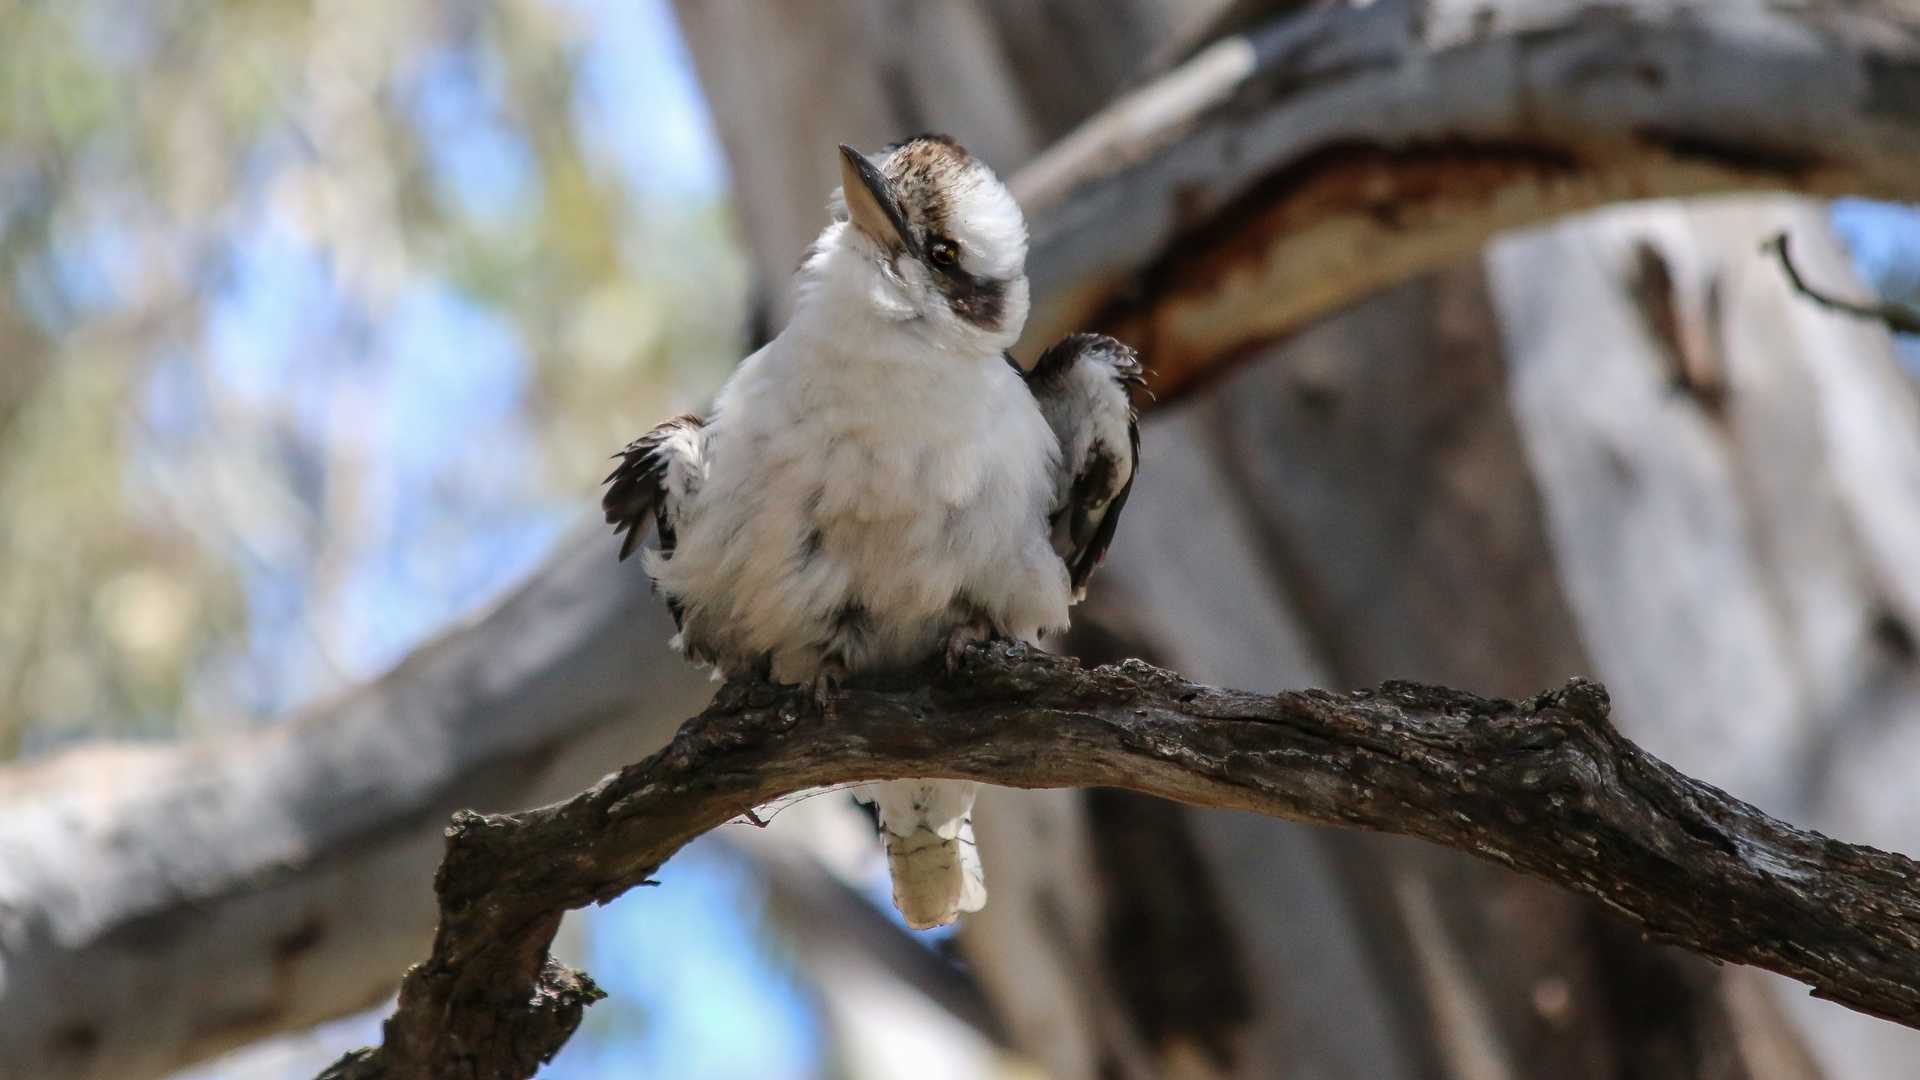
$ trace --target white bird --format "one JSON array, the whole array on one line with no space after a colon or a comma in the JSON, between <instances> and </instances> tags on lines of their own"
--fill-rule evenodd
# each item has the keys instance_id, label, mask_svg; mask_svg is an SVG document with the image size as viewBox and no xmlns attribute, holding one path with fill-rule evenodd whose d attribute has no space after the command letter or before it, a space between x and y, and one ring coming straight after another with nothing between
<instances>
[{"instance_id":1,"label":"white bird","mask_svg":"<svg viewBox=\"0 0 1920 1080\"><path fill-rule=\"evenodd\" d=\"M1105 552L1136 472L1137 436L1129 391L1141 381L1133 351L1111 338L1077 333L1056 344L1024 375L1007 354L1027 318L1026 227L1018 205L990 170L945 136L922 136L895 148L877 163L842 145L842 187L829 203L834 217L798 268L793 318L777 337L745 360L722 390L709 420L686 415L664 423L624 449L603 502L608 521L626 533L621 559L633 552L653 519L660 538L645 564L680 625L675 647L725 678L755 673L825 693L847 675L917 664L944 649L950 664L969 643L991 638L1033 643L1068 627L1068 610ZM875 804L886 839L896 903L910 925L924 930L981 907L986 894L970 831L975 782L929 779L876 782L859 793Z\"/></svg>"}]
</instances>

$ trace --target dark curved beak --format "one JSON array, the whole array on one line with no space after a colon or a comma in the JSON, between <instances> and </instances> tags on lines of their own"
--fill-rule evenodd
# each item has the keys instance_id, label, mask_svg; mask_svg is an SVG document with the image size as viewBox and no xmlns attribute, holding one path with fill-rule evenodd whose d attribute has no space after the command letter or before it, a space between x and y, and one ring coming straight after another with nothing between
<instances>
[{"instance_id":1,"label":"dark curved beak","mask_svg":"<svg viewBox=\"0 0 1920 1080\"><path fill-rule=\"evenodd\" d=\"M874 164L855 149L841 143L840 150L844 197L852 222L885 249L906 251L918 258L919 252L911 237L904 213L890 183Z\"/></svg>"}]
</instances>

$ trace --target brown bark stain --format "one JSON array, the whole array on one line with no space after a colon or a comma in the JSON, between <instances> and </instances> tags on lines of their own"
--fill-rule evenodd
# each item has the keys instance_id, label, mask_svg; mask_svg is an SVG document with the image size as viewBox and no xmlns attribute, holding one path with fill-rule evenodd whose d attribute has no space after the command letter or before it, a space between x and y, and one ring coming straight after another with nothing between
<instances>
[{"instance_id":1,"label":"brown bark stain","mask_svg":"<svg viewBox=\"0 0 1920 1080\"><path fill-rule=\"evenodd\" d=\"M1577 173L1583 166L1578 155L1559 147L1518 143L1479 143L1451 140L1392 149L1358 142L1337 143L1305 157L1268 177L1205 221L1189 229L1145 275L1150 295L1211 291L1245 263L1262 258L1272 240L1323 218L1361 214L1390 229L1408 228L1416 218L1429 217L1435 204L1490 198L1495 190L1515 182L1540 183Z\"/></svg>"},{"instance_id":2,"label":"brown bark stain","mask_svg":"<svg viewBox=\"0 0 1920 1080\"><path fill-rule=\"evenodd\" d=\"M1393 146L1351 141L1331 144L1280 169L1221 207L1211 209L1191 191L1173 195L1180 233L1149 266L1121 280L1110 280L1060 310L1089 313L1073 321L1115 335L1138 349L1148 367L1148 387L1159 401L1173 401L1237 366L1297 323L1272 311L1301 303L1303 294L1319 287L1311 268L1286 264L1300 255L1283 248L1317 231L1338 245L1363 237L1401 234L1403 242L1387 245L1403 263L1382 266L1380 284L1459 256L1471 234L1524 225L1615 200L1736 190L1834 191L1846 185L1829 164L1790 149L1688 132L1646 128L1620 143L1580 147L1543 141L1446 139ZM1308 309L1338 296L1348 267ZM1222 303L1236 290L1247 295L1234 304Z\"/></svg>"},{"instance_id":3,"label":"brown bark stain","mask_svg":"<svg viewBox=\"0 0 1920 1080\"><path fill-rule=\"evenodd\" d=\"M1659 247L1650 240L1642 240L1635 246L1634 261L1625 289L1633 299L1665 365L1669 386L1693 399L1707 414L1717 419L1724 418L1728 388L1726 365L1719 336L1720 280L1714 276L1703 285L1701 312L1685 312L1671 266Z\"/></svg>"},{"instance_id":4,"label":"brown bark stain","mask_svg":"<svg viewBox=\"0 0 1920 1080\"><path fill-rule=\"evenodd\" d=\"M1543 185L1581 171L1581 159L1565 149L1543 145L1450 141L1395 149L1350 141L1329 146L1280 170L1205 218L1194 199L1183 200L1179 217L1193 224L1095 317L1095 324L1135 346L1150 360L1149 387L1158 398L1170 399L1195 386L1223 358L1159 349L1157 313L1191 299L1207 297L1235 278L1265 264L1276 241L1323 221L1358 216L1389 230L1404 230L1462 209L1462 204L1488 203L1509 187Z\"/></svg>"},{"instance_id":5,"label":"brown bark stain","mask_svg":"<svg viewBox=\"0 0 1920 1080\"><path fill-rule=\"evenodd\" d=\"M1239 1036L1255 1015L1254 996L1241 957L1244 947L1227 924L1216 885L1191 832L1185 806L1122 789L1096 788L1087 793L1087 812L1105 908L1105 960L1114 985L1144 1043L1162 1060L1180 1055L1182 1047L1191 1047L1213 1073L1231 1075L1239 1057Z\"/></svg>"},{"instance_id":6,"label":"brown bark stain","mask_svg":"<svg viewBox=\"0 0 1920 1080\"><path fill-rule=\"evenodd\" d=\"M1777 179L1782 187L1795 190L1804 189L1817 182L1826 163L1799 148L1746 139L1734 139L1709 131L1674 129L1646 126L1637 131L1638 139L1645 147L1667 155L1676 161L1703 163L1733 172L1768 176Z\"/></svg>"}]
</instances>

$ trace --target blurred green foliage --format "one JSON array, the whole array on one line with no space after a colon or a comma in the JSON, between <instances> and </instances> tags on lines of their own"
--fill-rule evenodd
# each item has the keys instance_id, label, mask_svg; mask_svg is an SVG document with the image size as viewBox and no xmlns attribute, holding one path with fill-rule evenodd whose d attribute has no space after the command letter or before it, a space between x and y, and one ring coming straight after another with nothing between
<instances>
[{"instance_id":1,"label":"blurred green foliage","mask_svg":"<svg viewBox=\"0 0 1920 1080\"><path fill-rule=\"evenodd\" d=\"M360 324L377 327L422 282L442 285L511 326L527 369L521 406L533 449L525 483L561 505L585 505L611 451L669 411L698 406L738 355L744 272L732 250L729 218L715 194L652 195L622 171L579 117L581 58L595 28L590 13L536 0L146 0L0 0L0 660L0 757L77 738L168 735L254 724L260 713L206 688L252 660L248 561L275 563L310 586L302 601L320 612L344 585L336 566L369 516L351 445L288 450L289 421L223 386L207 359L211 307L244 269L236 253L268 225L298 239L328 270L331 291ZM501 197L466 197L417 89L438 63L477 73L493 115L483 118L528 165ZM162 470L150 399L161 370L185 372L200 400L184 459ZM349 629L315 617L323 654ZM247 539L282 532L300 540L277 548Z\"/></svg>"}]
</instances>

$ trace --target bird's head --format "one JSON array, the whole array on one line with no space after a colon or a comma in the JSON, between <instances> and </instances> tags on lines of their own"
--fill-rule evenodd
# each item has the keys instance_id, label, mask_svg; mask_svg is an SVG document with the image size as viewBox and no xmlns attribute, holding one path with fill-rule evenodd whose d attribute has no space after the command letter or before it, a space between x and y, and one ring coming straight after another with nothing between
<instances>
[{"instance_id":1,"label":"bird's head","mask_svg":"<svg viewBox=\"0 0 1920 1080\"><path fill-rule=\"evenodd\" d=\"M877 301L895 307L898 318L928 320L935 333L964 339L998 351L1017 338L1028 310L1028 285L1024 268L1027 235L1023 215L1010 193L991 171L950 138L928 134L911 140L874 160L843 144L840 148L843 185L835 200L846 216L822 238L838 257L851 259L873 274Z\"/></svg>"}]
</instances>

